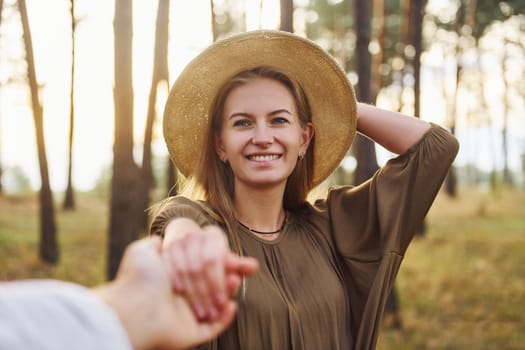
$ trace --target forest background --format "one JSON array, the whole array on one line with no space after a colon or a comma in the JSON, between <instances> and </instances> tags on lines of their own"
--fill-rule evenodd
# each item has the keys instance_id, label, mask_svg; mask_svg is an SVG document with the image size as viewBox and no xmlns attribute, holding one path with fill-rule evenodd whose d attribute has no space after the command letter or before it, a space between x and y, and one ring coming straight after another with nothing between
<instances>
[{"instance_id":1,"label":"forest background","mask_svg":"<svg viewBox=\"0 0 525 350\"><path fill-rule=\"evenodd\" d=\"M525 341L524 301L525 297L525 73L525 3L521 1L445 0L279 0L216 0L172 1L0 0L0 280L47 277L69 280L91 286L113 277L126 245L145 234L148 223L145 208L177 190L177 181L183 181L169 160L161 134L162 111L168 90L185 64L214 40L248 30L263 28L291 31L316 41L338 59L356 90L359 100L411 114L447 127L460 139L461 150L437 200L424 223L425 232L411 245L398 279L403 328L382 332L378 348L387 349L518 349ZM391 155L364 138L358 138L339 168L322 186L365 182Z\"/></svg>"}]
</instances>

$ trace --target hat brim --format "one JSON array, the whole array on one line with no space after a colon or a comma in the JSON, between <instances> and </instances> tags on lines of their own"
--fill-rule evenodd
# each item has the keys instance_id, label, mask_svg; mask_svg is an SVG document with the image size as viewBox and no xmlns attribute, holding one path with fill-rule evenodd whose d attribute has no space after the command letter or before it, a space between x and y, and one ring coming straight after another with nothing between
<instances>
[{"instance_id":1,"label":"hat brim","mask_svg":"<svg viewBox=\"0 0 525 350\"><path fill-rule=\"evenodd\" d=\"M193 59L181 73L171 88L164 110L163 131L168 150L175 165L184 176L191 175L203 149L207 133L209 108L216 94L226 81L241 71L260 66L272 66L301 83L310 105L315 133L313 182L317 186L336 169L348 150L356 134L357 108L355 94L344 72L333 58L320 47L311 41L286 32L266 30L260 30L241 34L216 42Z\"/></svg>"}]
</instances>

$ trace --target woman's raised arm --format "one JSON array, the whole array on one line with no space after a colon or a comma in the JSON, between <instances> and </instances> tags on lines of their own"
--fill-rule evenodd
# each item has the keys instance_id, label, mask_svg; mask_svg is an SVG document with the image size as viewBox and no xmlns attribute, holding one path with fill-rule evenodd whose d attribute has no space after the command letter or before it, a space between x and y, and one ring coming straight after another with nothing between
<instances>
[{"instance_id":1,"label":"woman's raised arm","mask_svg":"<svg viewBox=\"0 0 525 350\"><path fill-rule=\"evenodd\" d=\"M374 106L362 103L357 104L358 109L357 130L390 151L397 154L402 154L418 141L430 127L429 123L417 118L409 116L399 113L378 108Z\"/></svg>"}]
</instances>

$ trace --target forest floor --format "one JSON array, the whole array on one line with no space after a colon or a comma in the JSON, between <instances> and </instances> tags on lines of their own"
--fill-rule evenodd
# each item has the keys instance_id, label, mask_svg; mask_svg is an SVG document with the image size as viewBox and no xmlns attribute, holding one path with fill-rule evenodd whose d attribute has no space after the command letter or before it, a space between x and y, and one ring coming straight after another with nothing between
<instances>
[{"instance_id":1,"label":"forest floor","mask_svg":"<svg viewBox=\"0 0 525 350\"><path fill-rule=\"evenodd\" d=\"M496 192L461 189L455 200L441 193L426 218L427 233L412 243L407 252L396 283L398 289L402 329L382 329L379 338L377 350L462 349L523 349L525 342L525 191L500 189ZM20 196L0 196L0 280L10 280L22 278L55 278L93 286L105 280L107 238L108 206L107 200L90 194L77 194L77 210L72 212L56 211L60 252L60 263L51 267L38 260L38 217L37 194Z\"/></svg>"}]
</instances>

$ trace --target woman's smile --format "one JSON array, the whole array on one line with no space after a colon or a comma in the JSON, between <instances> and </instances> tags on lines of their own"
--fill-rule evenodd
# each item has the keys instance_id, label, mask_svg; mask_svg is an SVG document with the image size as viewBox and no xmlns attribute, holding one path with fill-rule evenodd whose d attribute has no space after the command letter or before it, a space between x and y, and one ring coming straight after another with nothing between
<instances>
[{"instance_id":1,"label":"woman's smile","mask_svg":"<svg viewBox=\"0 0 525 350\"><path fill-rule=\"evenodd\" d=\"M248 157L246 158L257 163L267 163L278 159L282 156L279 154L255 154L253 155L246 156Z\"/></svg>"}]
</instances>

